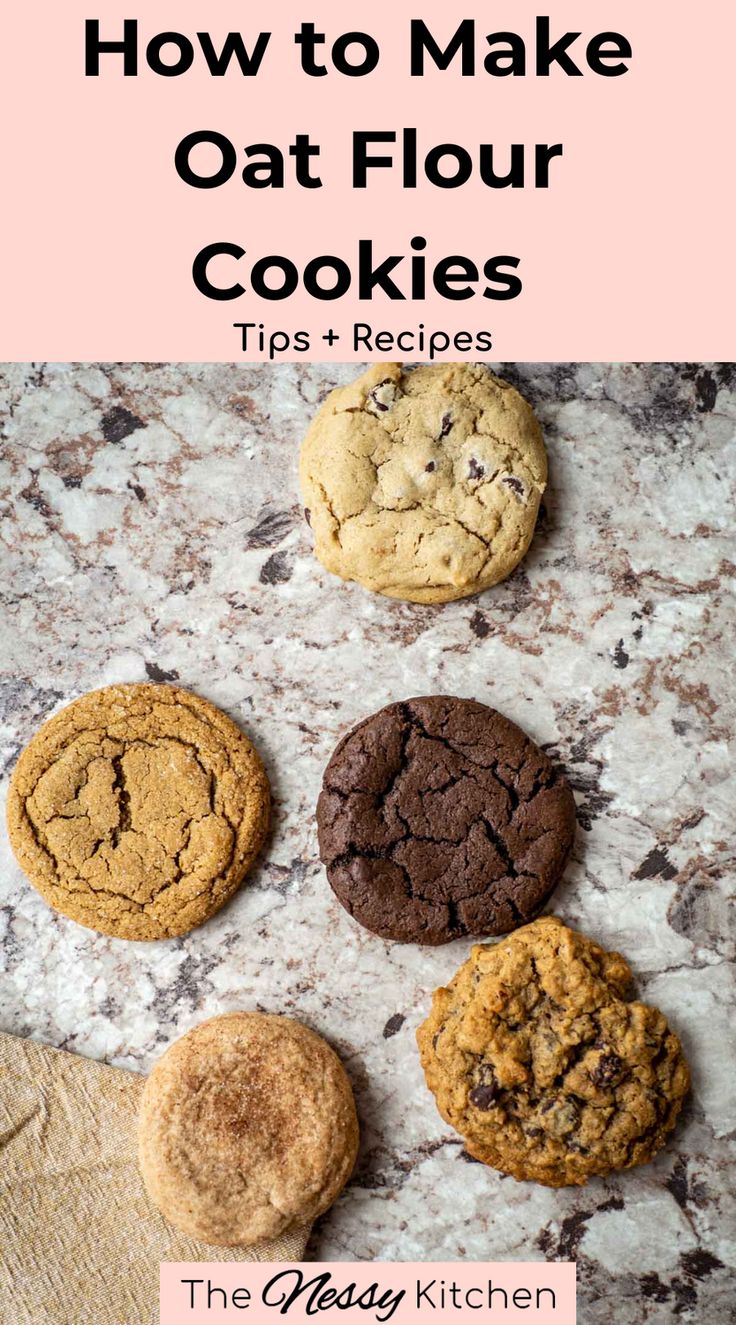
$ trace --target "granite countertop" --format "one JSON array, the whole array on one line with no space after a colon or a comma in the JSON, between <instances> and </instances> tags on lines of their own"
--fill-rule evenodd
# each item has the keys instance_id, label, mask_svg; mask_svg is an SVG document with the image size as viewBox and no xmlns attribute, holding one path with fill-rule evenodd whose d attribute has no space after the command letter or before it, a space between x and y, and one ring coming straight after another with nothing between
<instances>
[{"instance_id":1,"label":"granite countertop","mask_svg":"<svg viewBox=\"0 0 736 1325\"><path fill-rule=\"evenodd\" d=\"M5 783L18 752L43 718L83 691L112 681L175 680L210 697L243 724L265 756L276 799L275 833L261 864L224 913L181 940L139 945L106 939L53 914L23 878L1 833L1 1028L143 1072L171 1040L208 1015L244 1006L294 1013L328 1036L343 1057L357 1093L363 1136L358 1172L344 1196L313 1232L309 1255L319 1259L578 1259L580 1319L588 1325L727 1318L734 1209L726 1171L733 1119L734 1005L730 849L734 811L728 739L733 730L733 489L736 383L725 365L500 365L528 395L544 423L552 476L533 549L510 580L481 597L439 608L392 603L330 577L313 559L296 483L297 446L326 389L355 375L351 366L5 366L0 482L3 595L1 741ZM551 1191L503 1177L469 1160L423 1085L413 1036L433 990L467 955L466 941L431 951L385 943L357 927L333 899L318 860L314 812L322 770L338 737L358 719L390 700L433 690L472 696L499 707L562 760L577 792L577 845L553 903L559 916L630 958L641 996L659 1005L685 1041L694 1076L693 1096L671 1142L654 1164L578 1190Z\"/></svg>"}]
</instances>

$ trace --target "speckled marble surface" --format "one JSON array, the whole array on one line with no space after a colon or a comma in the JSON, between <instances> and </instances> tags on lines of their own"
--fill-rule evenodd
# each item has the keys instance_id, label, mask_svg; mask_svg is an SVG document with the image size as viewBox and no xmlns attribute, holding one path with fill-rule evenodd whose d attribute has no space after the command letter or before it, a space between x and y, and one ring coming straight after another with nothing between
<instances>
[{"instance_id":1,"label":"speckled marble surface","mask_svg":"<svg viewBox=\"0 0 736 1325\"><path fill-rule=\"evenodd\" d=\"M433 609L388 602L330 578L313 559L296 487L297 446L324 391L356 370L331 366L12 366L3 371L0 533L3 599L1 744L3 779L41 719L84 690L115 680L173 679L210 697L245 726L266 758L277 804L274 838L252 878L222 914L182 940L140 946L109 940L54 915L22 877L1 835L1 1028L144 1072L169 1041L206 1016L244 1005L296 1013L328 1036L343 1055L356 1089L364 1134L355 1181L312 1236L314 1258L485 1259L578 1258L581 1323L727 1319L732 1300L734 1202L727 1169L734 1112L733 860L734 801L728 740L733 733L733 598L736 380L727 366L501 366L532 400L545 426L552 479L532 551L512 579L478 599ZM468 950L464 942L431 951L386 944L356 927L332 898L317 857L313 811L323 767L336 740L355 720L390 700L433 690L475 696L504 710L563 761L577 793L579 829L574 853L554 902L559 915L630 958L642 996L660 1005L684 1040L695 1073L692 1099L670 1145L653 1165L580 1190L550 1191L503 1178L468 1160L423 1086L413 1038L433 987L450 976Z\"/></svg>"}]
</instances>

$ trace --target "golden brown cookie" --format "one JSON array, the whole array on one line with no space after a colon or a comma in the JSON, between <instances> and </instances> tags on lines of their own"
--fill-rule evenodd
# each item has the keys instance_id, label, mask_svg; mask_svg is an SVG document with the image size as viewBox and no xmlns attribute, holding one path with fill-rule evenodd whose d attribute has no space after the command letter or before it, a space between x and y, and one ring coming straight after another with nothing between
<instances>
[{"instance_id":1,"label":"golden brown cookie","mask_svg":"<svg viewBox=\"0 0 736 1325\"><path fill-rule=\"evenodd\" d=\"M454 364L427 366L405 371L399 363L376 364L352 384L331 393L314 419L302 446L299 475L306 512L314 534L316 556L329 571L388 596L423 603L440 603L478 593L508 576L529 548L547 478L547 460L541 432L531 407L516 390L480 365Z\"/></svg>"},{"instance_id":2,"label":"golden brown cookie","mask_svg":"<svg viewBox=\"0 0 736 1325\"><path fill-rule=\"evenodd\" d=\"M679 1040L658 1009L630 999L631 972L622 955L608 952L551 916L542 917L492 946L476 946L447 988L435 990L431 1013L416 1034L426 1078L443 1118L462 1134L470 1155L520 1180L531 1180L553 1187L585 1183L589 1177L647 1162L657 1153L676 1120L689 1087L689 1072Z\"/></svg>"},{"instance_id":3,"label":"golden brown cookie","mask_svg":"<svg viewBox=\"0 0 736 1325\"><path fill-rule=\"evenodd\" d=\"M244 1245L279 1236L295 1224L310 1223L334 1202L352 1171L358 1147L358 1125L350 1083L337 1056L321 1037L291 1018L248 1012L238 1012L216 1017L195 1028L171 1046L154 1068L143 1092L139 1130L139 1162L145 1186L154 1204L180 1231L208 1243L227 1246Z\"/></svg>"},{"instance_id":4,"label":"golden brown cookie","mask_svg":"<svg viewBox=\"0 0 736 1325\"><path fill-rule=\"evenodd\" d=\"M269 822L270 792L262 762L248 739L228 717L209 702L182 689L164 685L134 684L107 687L82 696L44 723L20 756L11 780L7 811L10 840L20 865L47 902L65 916L108 935L135 940L161 939L186 933L218 911L238 888L264 842Z\"/></svg>"}]
</instances>

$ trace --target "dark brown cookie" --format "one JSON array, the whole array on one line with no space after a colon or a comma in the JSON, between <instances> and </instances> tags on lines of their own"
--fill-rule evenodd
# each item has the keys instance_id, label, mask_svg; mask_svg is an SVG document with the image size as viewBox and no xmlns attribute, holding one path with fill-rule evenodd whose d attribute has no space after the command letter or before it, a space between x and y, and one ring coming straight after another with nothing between
<instances>
[{"instance_id":1,"label":"dark brown cookie","mask_svg":"<svg viewBox=\"0 0 736 1325\"><path fill-rule=\"evenodd\" d=\"M339 743L325 771L317 812L320 854L336 897L359 923L380 936L402 942L440 944L464 935L499 935L527 922L541 909L559 878L574 837L575 809L570 787L546 755L513 723L489 707L471 700L435 695L392 704L364 720Z\"/></svg>"}]
</instances>

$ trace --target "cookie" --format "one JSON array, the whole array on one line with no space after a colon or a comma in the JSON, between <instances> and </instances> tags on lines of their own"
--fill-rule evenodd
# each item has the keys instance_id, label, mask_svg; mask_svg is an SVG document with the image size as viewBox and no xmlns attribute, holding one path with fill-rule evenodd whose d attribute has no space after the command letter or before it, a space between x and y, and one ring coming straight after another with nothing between
<instances>
[{"instance_id":1,"label":"cookie","mask_svg":"<svg viewBox=\"0 0 736 1325\"><path fill-rule=\"evenodd\" d=\"M508 576L529 548L547 478L547 462L541 431L530 406L516 390L479 365L452 364L404 370L399 363L378 364L349 386L332 391L314 419L302 446L300 467L302 493L318 559L331 572L387 596L420 603L440 603L476 594Z\"/></svg>"},{"instance_id":2,"label":"cookie","mask_svg":"<svg viewBox=\"0 0 736 1325\"><path fill-rule=\"evenodd\" d=\"M559 878L574 837L575 807L570 787L551 761L516 725L491 708L472 700L435 696L394 703L362 721L337 746L326 769L316 811L320 854L334 893L353 917L372 932L393 941L441 944L461 936L502 934L531 919L546 901Z\"/></svg>"},{"instance_id":3,"label":"cookie","mask_svg":"<svg viewBox=\"0 0 736 1325\"><path fill-rule=\"evenodd\" d=\"M268 829L270 797L266 773L250 741L226 715L204 699L176 687L137 684L108 687L82 696L44 724L21 755L11 779L7 812L10 839L19 864L46 901L61 914L100 932L125 939L152 940L184 934L218 911L238 888L262 846Z\"/></svg>"},{"instance_id":4,"label":"cookie","mask_svg":"<svg viewBox=\"0 0 736 1325\"><path fill-rule=\"evenodd\" d=\"M475 947L448 987L435 990L430 1016L416 1033L425 1075L443 1118L460 1132L470 1155L512 1177L554 1187L584 1184L589 1178L650 1161L661 1148L674 1125L689 1087L689 1074L680 1042L658 1009L631 999L631 972L622 955L606 950L547 915L494 945Z\"/></svg>"},{"instance_id":5,"label":"cookie","mask_svg":"<svg viewBox=\"0 0 736 1325\"><path fill-rule=\"evenodd\" d=\"M279 1236L295 1224L310 1223L333 1203L353 1170L358 1144L358 1126L351 1088L339 1058L321 1037L289 1017L237 1011L202 1023L173 1044L154 1068L143 1091L139 1128L139 1164L147 1193L164 1216L184 1234L208 1243L225 1246L248 1245Z\"/></svg>"}]
</instances>

